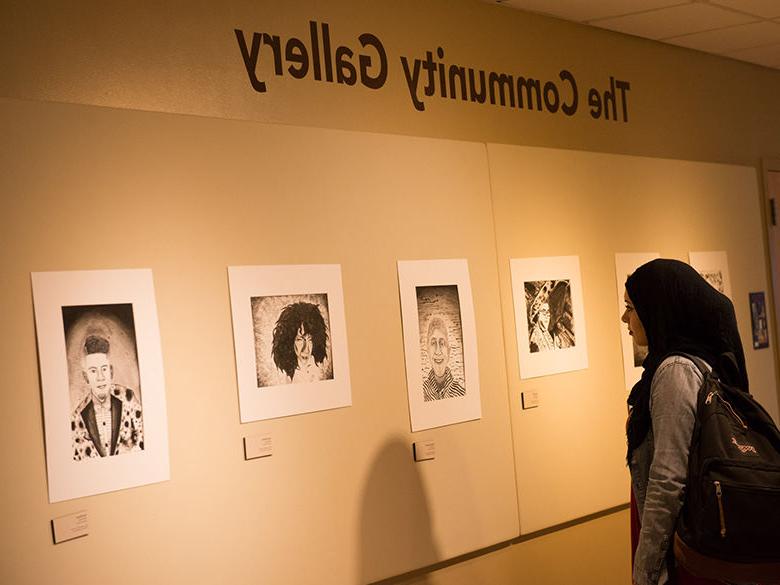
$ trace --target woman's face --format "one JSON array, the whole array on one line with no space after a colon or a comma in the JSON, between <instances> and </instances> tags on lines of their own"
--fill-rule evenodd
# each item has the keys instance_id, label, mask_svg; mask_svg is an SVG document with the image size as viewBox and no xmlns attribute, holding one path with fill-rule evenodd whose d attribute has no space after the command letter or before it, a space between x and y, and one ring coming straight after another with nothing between
<instances>
[{"instance_id":1,"label":"woman's face","mask_svg":"<svg viewBox=\"0 0 780 585\"><path fill-rule=\"evenodd\" d=\"M638 346L647 346L648 344L645 329L626 291L624 294L625 306L625 310L622 316L621 320L628 325L629 334L632 335Z\"/></svg>"},{"instance_id":2,"label":"woman's face","mask_svg":"<svg viewBox=\"0 0 780 585\"><path fill-rule=\"evenodd\" d=\"M301 366L311 358L313 345L312 342L312 335L304 331L304 325L301 324L296 334L294 342L294 350L299 367Z\"/></svg>"}]
</instances>

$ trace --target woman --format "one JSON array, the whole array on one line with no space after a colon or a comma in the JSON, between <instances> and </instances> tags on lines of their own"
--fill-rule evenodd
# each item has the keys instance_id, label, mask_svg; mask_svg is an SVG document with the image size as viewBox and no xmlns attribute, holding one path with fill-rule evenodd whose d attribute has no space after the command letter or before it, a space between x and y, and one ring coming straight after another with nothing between
<instances>
[{"instance_id":1,"label":"woman","mask_svg":"<svg viewBox=\"0 0 780 585\"><path fill-rule=\"evenodd\" d=\"M328 350L327 346L328 334L326 324L318 305L307 302L297 302L285 306L280 313L273 332L272 347L273 360L277 367L287 375L287 382L293 384L320 381L327 377L323 363L328 360Z\"/></svg>"},{"instance_id":2,"label":"woman","mask_svg":"<svg viewBox=\"0 0 780 585\"><path fill-rule=\"evenodd\" d=\"M675 567L671 550L676 522L684 497L690 443L695 420L697 394L704 378L693 362L679 353L697 356L717 371L725 382L747 390L748 383L742 347L732 302L712 287L690 265L674 260L658 259L641 266L626 280L626 309L622 317L637 344L648 346L648 354L643 363L644 372L640 380L633 388L628 399L629 415L627 423L628 461L632 482L632 521L632 549L634 553L633 580L634 585L703 584L715 582L692 577L679 567ZM733 355L733 362L725 354Z\"/></svg>"}]
</instances>

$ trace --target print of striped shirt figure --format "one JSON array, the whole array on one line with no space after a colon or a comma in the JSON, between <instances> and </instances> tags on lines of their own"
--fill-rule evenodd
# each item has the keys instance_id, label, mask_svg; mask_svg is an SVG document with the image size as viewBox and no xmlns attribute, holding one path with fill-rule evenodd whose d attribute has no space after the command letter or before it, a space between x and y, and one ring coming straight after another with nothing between
<instances>
[{"instance_id":1,"label":"print of striped shirt figure","mask_svg":"<svg viewBox=\"0 0 780 585\"><path fill-rule=\"evenodd\" d=\"M424 400L428 401L465 395L465 388L453 376L449 367L450 353L450 343L446 325L443 319L439 316L435 316L429 321L426 347L431 369L423 384Z\"/></svg>"},{"instance_id":2,"label":"print of striped shirt figure","mask_svg":"<svg viewBox=\"0 0 780 585\"><path fill-rule=\"evenodd\" d=\"M457 284L436 284L416 287L421 366L422 398L426 402L466 396L466 377L463 346L463 332L460 305L460 296Z\"/></svg>"},{"instance_id":3,"label":"print of striped shirt figure","mask_svg":"<svg viewBox=\"0 0 780 585\"><path fill-rule=\"evenodd\" d=\"M527 301L528 311L529 348L532 353L571 347L575 346L570 284L568 280L546 280L525 282L525 293Z\"/></svg>"}]
</instances>

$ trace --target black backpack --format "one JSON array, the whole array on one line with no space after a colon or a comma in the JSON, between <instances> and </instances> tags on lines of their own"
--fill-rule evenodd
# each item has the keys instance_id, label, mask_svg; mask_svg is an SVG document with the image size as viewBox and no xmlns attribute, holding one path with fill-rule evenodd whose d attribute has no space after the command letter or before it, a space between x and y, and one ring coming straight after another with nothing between
<instances>
[{"instance_id":1,"label":"black backpack","mask_svg":"<svg viewBox=\"0 0 780 585\"><path fill-rule=\"evenodd\" d=\"M768 413L749 393L724 383L698 357L685 355L694 362L705 378L698 394L696 417L689 458L687 487L675 537L674 551L678 562L695 575L739 583L780 583L780 432Z\"/></svg>"}]
</instances>

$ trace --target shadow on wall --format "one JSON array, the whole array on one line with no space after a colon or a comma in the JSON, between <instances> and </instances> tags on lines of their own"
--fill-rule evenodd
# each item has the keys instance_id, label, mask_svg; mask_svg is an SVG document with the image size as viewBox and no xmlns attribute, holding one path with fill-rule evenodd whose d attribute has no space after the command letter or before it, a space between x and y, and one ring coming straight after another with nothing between
<instances>
[{"instance_id":1,"label":"shadow on wall","mask_svg":"<svg viewBox=\"0 0 780 585\"><path fill-rule=\"evenodd\" d=\"M411 445L396 437L387 441L377 454L370 468L363 491L359 533L361 545L358 574L362 583L369 583L420 567L430 565L440 560L431 529L431 520L426 493L412 454ZM428 579L424 577L414 582L422 585L428 583Z\"/></svg>"}]
</instances>

